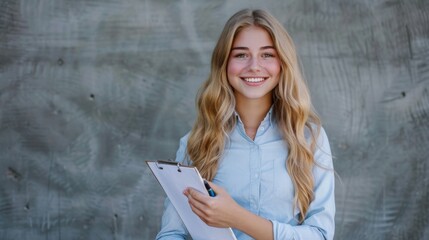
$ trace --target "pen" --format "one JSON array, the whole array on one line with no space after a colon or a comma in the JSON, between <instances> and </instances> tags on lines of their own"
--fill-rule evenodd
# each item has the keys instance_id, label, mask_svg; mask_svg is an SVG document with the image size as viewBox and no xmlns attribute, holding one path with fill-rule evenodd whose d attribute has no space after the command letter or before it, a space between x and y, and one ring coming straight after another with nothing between
<instances>
[{"instance_id":1,"label":"pen","mask_svg":"<svg viewBox=\"0 0 429 240\"><path fill-rule=\"evenodd\" d=\"M207 189L208 192L211 197L215 197L216 195L216 194L212 188L211 187L206 180L204 180L204 184L206 189Z\"/></svg>"}]
</instances>

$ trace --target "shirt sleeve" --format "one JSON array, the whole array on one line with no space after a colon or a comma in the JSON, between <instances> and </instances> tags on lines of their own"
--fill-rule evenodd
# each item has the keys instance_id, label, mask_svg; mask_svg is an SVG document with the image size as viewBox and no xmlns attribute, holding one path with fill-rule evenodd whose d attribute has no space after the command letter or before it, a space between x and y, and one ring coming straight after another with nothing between
<instances>
[{"instance_id":1,"label":"shirt sleeve","mask_svg":"<svg viewBox=\"0 0 429 240\"><path fill-rule=\"evenodd\" d=\"M322 128L317 141L318 142L314 156L316 164L313 169L314 183L314 199L310 205L304 222L300 225L295 226L289 223L283 223L272 220L273 226L274 239L291 240L302 240L306 239L319 240L333 240L335 229L334 216L335 218L335 195L334 191L335 187L335 179L332 159L330 147L327 136L323 128Z\"/></svg>"},{"instance_id":2,"label":"shirt sleeve","mask_svg":"<svg viewBox=\"0 0 429 240\"><path fill-rule=\"evenodd\" d=\"M163 240L182 240L186 239L189 234L184 224L176 210L167 196L164 202L164 211L163 213L160 232L157 234L156 239ZM187 135L185 137L181 138L179 148L177 152L175 162L186 163L186 158L185 160L186 155Z\"/></svg>"}]
</instances>

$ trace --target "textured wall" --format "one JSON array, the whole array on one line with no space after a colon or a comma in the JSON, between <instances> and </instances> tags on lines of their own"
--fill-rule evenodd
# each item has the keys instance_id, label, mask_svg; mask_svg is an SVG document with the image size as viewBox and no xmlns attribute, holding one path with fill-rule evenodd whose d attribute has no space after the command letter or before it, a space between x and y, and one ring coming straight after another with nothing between
<instances>
[{"instance_id":1,"label":"textured wall","mask_svg":"<svg viewBox=\"0 0 429 240\"><path fill-rule=\"evenodd\" d=\"M211 52L225 21L232 13L244 7L260 7L270 10L287 28L295 40L312 93L314 103L323 120L335 156L334 163L341 180L337 181L337 224L336 239L429 239L429 0L352 0L228 1L54 0L23 1L17 0L1 0L0 5L0 239L153 239L159 228L164 193L145 165L144 159L174 158L179 138L189 130L195 117L194 97L199 86L207 77Z\"/></svg>"}]
</instances>

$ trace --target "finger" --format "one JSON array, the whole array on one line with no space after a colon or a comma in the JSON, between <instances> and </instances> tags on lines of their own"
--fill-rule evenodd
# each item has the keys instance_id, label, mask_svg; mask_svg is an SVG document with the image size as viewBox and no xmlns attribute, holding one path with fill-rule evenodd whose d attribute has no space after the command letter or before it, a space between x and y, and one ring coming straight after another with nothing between
<instances>
[{"instance_id":1,"label":"finger","mask_svg":"<svg viewBox=\"0 0 429 240\"><path fill-rule=\"evenodd\" d=\"M187 195L189 199L189 196L192 196L192 198L199 202L204 203L208 201L210 197L206 196L200 192L195 189L191 188L189 188L188 191L188 195Z\"/></svg>"},{"instance_id":2,"label":"finger","mask_svg":"<svg viewBox=\"0 0 429 240\"><path fill-rule=\"evenodd\" d=\"M212 189L214 190L216 194L221 193L219 192L223 192L223 188L222 188L219 186L213 183L214 182L207 181Z\"/></svg>"},{"instance_id":3,"label":"finger","mask_svg":"<svg viewBox=\"0 0 429 240\"><path fill-rule=\"evenodd\" d=\"M205 208L201 208L201 206L196 205L195 202L192 202L192 199L192 198L188 200L190 201L188 201L192 211L202 220L205 222L205 220L207 217L206 213L202 210Z\"/></svg>"},{"instance_id":4,"label":"finger","mask_svg":"<svg viewBox=\"0 0 429 240\"><path fill-rule=\"evenodd\" d=\"M201 202L193 197L194 196L190 195L188 197L188 201L191 206L192 207L193 207L203 212L205 212L205 209L207 209L207 206L205 202Z\"/></svg>"},{"instance_id":5,"label":"finger","mask_svg":"<svg viewBox=\"0 0 429 240\"><path fill-rule=\"evenodd\" d=\"M210 214L210 210L208 210L205 208L201 209L191 204L190 203L191 210L205 223L210 226L217 227L226 227L217 223L210 219L212 219L212 218Z\"/></svg>"}]
</instances>

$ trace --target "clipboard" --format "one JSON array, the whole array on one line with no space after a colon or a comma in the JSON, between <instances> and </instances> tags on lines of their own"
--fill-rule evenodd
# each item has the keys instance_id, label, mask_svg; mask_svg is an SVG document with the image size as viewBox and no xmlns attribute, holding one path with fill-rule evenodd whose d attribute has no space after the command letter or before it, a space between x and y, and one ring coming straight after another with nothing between
<instances>
[{"instance_id":1,"label":"clipboard","mask_svg":"<svg viewBox=\"0 0 429 240\"><path fill-rule=\"evenodd\" d=\"M209 226L200 219L190 208L187 197L182 193L187 187L191 187L209 196L204 184L203 180L199 172L195 167L183 165L177 162L157 160L159 161L146 161L146 162L154 175L166 193L171 202L180 216L188 231L194 240L204 239L205 240L237 240L231 228L218 228Z\"/></svg>"}]
</instances>

